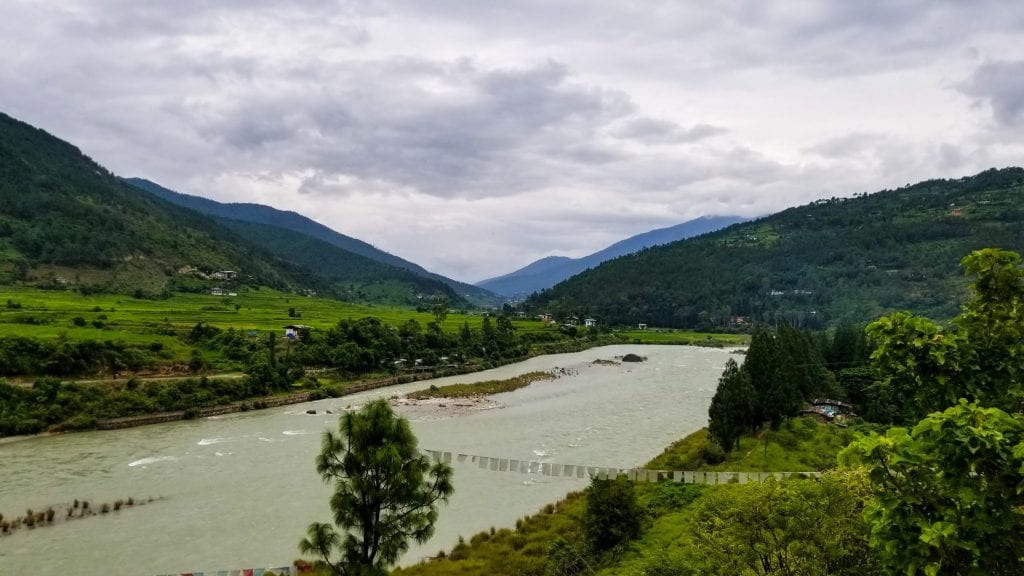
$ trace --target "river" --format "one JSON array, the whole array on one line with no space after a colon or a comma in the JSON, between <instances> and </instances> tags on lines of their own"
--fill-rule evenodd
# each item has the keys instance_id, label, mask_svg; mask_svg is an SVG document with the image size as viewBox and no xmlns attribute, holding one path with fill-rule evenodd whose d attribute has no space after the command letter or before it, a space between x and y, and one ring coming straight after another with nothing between
<instances>
[{"instance_id":1,"label":"river","mask_svg":"<svg viewBox=\"0 0 1024 576\"><path fill-rule=\"evenodd\" d=\"M9 518L29 508L64 507L74 498L100 502L130 497L155 501L113 513L0 536L0 575L51 574L152 576L158 574L288 565L298 556L297 545L310 521L329 521L329 490L312 467L323 429L336 426L337 416L324 413L429 386L507 378L535 370L565 369L568 375L494 397L502 407L453 416L444 409L396 408L410 419L422 449L558 463L624 467L642 465L673 441L706 424L707 405L729 354L726 350L678 346L640 346L616 345L575 353L544 356L484 372L398 386L339 398L246 413L120 430L40 437L0 445L0 511ZM414 562L489 527L511 527L517 519L587 485L583 479L483 471L468 463L453 463L455 495L442 509L434 538L424 546L412 548L402 563ZM646 355L646 362L603 365L592 363L628 353Z\"/></svg>"}]
</instances>

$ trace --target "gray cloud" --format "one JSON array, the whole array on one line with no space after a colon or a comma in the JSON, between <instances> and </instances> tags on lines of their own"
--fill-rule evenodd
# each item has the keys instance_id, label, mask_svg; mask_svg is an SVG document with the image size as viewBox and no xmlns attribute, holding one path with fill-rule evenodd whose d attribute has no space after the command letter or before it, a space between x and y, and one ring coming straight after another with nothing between
<instances>
[{"instance_id":1,"label":"gray cloud","mask_svg":"<svg viewBox=\"0 0 1024 576\"><path fill-rule=\"evenodd\" d=\"M969 79L960 86L960 90L965 94L990 107L995 120L1003 126L1019 126L1024 123L1024 60L1019 61L996 61L984 63L977 68Z\"/></svg>"},{"instance_id":2,"label":"gray cloud","mask_svg":"<svg viewBox=\"0 0 1024 576\"><path fill-rule=\"evenodd\" d=\"M185 0L173 3L138 0L72 0L55 4L15 0L0 4L0 109L66 138L119 174L145 176L177 189L233 201L256 201L296 210L441 272L474 279L498 274L554 252L579 256L632 234L707 214L757 215L814 199L897 186L924 178L956 176L1018 161L1024 151L1016 130L1024 119L1023 7L1002 0L768 3L746 0L725 3L519 2L513 3L309 0Z\"/></svg>"},{"instance_id":3,"label":"gray cloud","mask_svg":"<svg viewBox=\"0 0 1024 576\"><path fill-rule=\"evenodd\" d=\"M697 124L689 128L684 128L673 122L649 117L640 117L625 122L619 127L613 130L613 135L619 138L631 139L646 143L680 143L693 142L721 134L727 133L726 129L708 124Z\"/></svg>"}]
</instances>

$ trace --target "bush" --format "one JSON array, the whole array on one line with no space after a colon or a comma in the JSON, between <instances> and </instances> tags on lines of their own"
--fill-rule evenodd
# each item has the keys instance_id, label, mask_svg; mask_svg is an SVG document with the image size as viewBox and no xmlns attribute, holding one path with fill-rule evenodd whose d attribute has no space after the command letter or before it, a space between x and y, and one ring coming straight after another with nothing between
<instances>
[{"instance_id":1,"label":"bush","mask_svg":"<svg viewBox=\"0 0 1024 576\"><path fill-rule=\"evenodd\" d=\"M586 493L586 506L583 522L584 531L587 542L594 551L599 552L608 550L639 536L641 531L644 514L637 501L634 485L621 475L613 480L594 479Z\"/></svg>"},{"instance_id":2,"label":"bush","mask_svg":"<svg viewBox=\"0 0 1024 576\"><path fill-rule=\"evenodd\" d=\"M703 460L708 464L715 465L723 462L726 460L727 454L720 445L712 441L708 441L701 449L700 453Z\"/></svg>"},{"instance_id":3,"label":"bush","mask_svg":"<svg viewBox=\"0 0 1024 576\"><path fill-rule=\"evenodd\" d=\"M69 430L86 430L95 428L96 423L96 419L90 416L82 415L78 415L66 421L62 428Z\"/></svg>"}]
</instances>

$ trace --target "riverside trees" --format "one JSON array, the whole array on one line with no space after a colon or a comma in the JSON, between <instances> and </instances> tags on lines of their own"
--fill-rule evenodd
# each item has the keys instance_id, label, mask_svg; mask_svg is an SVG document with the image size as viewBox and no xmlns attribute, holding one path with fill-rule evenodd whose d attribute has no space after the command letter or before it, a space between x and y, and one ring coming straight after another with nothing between
<instances>
[{"instance_id":1,"label":"riverside trees","mask_svg":"<svg viewBox=\"0 0 1024 576\"><path fill-rule=\"evenodd\" d=\"M386 400L376 400L359 411L341 416L338 435L329 430L324 433L321 452L316 459L316 467L324 481L334 483L334 492L330 500L334 523L340 531L328 524L315 522L309 526L307 536L298 544L301 552L319 557L318 564L332 574L347 576L382 575L407 550L410 540L422 544L433 534L438 502L446 502L453 491L450 467L442 463L431 464L417 449L417 442L406 420L395 415Z\"/></svg>"},{"instance_id":2,"label":"riverside trees","mask_svg":"<svg viewBox=\"0 0 1024 576\"><path fill-rule=\"evenodd\" d=\"M740 366L730 359L720 380L709 410L709 432L716 442L727 451L736 446L741 436L767 423L776 428L787 418L796 414L802 403L815 397L835 395L838 391L834 378L827 368L821 352L809 333L784 325L775 335L762 329L753 334L744 365Z\"/></svg>"}]
</instances>

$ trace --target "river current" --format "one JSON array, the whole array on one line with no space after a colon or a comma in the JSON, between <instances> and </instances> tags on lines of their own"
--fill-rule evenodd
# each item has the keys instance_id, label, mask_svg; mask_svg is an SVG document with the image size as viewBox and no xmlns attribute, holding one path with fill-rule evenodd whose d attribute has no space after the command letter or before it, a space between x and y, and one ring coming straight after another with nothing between
<instances>
[{"instance_id":1,"label":"river current","mask_svg":"<svg viewBox=\"0 0 1024 576\"><path fill-rule=\"evenodd\" d=\"M678 346L642 346L614 345L575 353L544 356L484 372L392 387L339 398L239 414L120 430L41 437L0 445L0 512L8 516L53 505L60 514L73 498L105 503L130 497L154 502L113 513L0 536L0 575L51 574L152 576L158 574L288 565L298 556L297 545L310 521L329 522L329 490L313 469L322 431L337 426L337 413L371 400L443 384L507 378L535 370L564 369L566 376L493 397L502 407L454 415L454 410L395 407L410 419L422 449L554 463L627 468L643 464L670 443L706 424L708 403L730 352L724 350ZM455 495L441 510L435 536L425 546L412 548L401 562L410 563L453 546L457 539L492 527L510 527L519 519L587 484L586 479L496 472L467 463L453 463ZM629 352L644 355L645 363L593 364L596 359L612 360Z\"/></svg>"}]
</instances>

